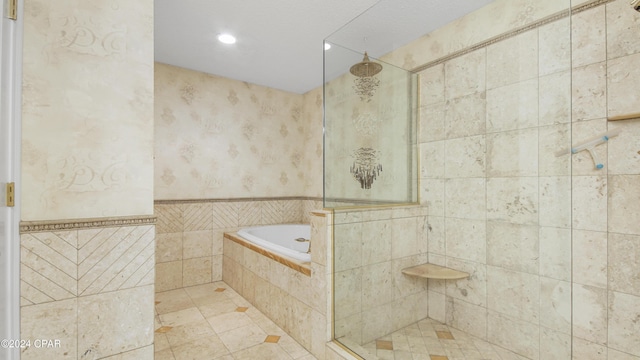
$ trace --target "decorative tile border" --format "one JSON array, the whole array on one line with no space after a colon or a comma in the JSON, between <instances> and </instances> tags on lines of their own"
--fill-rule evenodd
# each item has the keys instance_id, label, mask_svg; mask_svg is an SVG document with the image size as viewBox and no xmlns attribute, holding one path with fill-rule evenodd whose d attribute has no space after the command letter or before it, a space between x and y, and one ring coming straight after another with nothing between
<instances>
[{"instance_id":1,"label":"decorative tile border","mask_svg":"<svg viewBox=\"0 0 640 360\"><path fill-rule=\"evenodd\" d=\"M20 224L20 233L48 232L53 231L72 230L111 227L134 226L156 224L156 215L141 215L139 216L114 217L65 220L39 221L22 221Z\"/></svg>"},{"instance_id":2,"label":"decorative tile border","mask_svg":"<svg viewBox=\"0 0 640 360\"><path fill-rule=\"evenodd\" d=\"M231 240L258 253L282 264L307 276L311 276L311 271L309 263L302 263L279 255L269 251L245 240L240 237L235 233L224 233L224 238Z\"/></svg>"},{"instance_id":3,"label":"decorative tile border","mask_svg":"<svg viewBox=\"0 0 640 360\"><path fill-rule=\"evenodd\" d=\"M448 61L496 43L548 24L558 20L593 8L599 6L603 5L616 0L597 0L580 5L570 9L565 10L553 15L543 18L532 23L497 36L476 44L424 64L410 70L413 73L417 73L431 67Z\"/></svg>"},{"instance_id":4,"label":"decorative tile border","mask_svg":"<svg viewBox=\"0 0 640 360\"><path fill-rule=\"evenodd\" d=\"M261 201L276 201L299 200L307 200L320 201L324 200L320 197L308 197L300 196L298 197L268 197L246 198L226 198L204 199L186 199L164 200L155 200L153 204L158 205L183 204L196 203L206 203L213 202L211 203L222 202L238 202Z\"/></svg>"}]
</instances>

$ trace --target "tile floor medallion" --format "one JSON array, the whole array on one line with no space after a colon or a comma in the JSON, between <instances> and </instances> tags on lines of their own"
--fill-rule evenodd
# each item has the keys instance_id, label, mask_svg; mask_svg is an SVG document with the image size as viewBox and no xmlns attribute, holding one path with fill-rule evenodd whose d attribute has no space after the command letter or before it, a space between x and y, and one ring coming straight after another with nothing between
<instances>
[{"instance_id":1,"label":"tile floor medallion","mask_svg":"<svg viewBox=\"0 0 640 360\"><path fill-rule=\"evenodd\" d=\"M195 286L162 292L156 294L155 339L155 360L219 359L224 360L287 360L291 359L312 360L317 359L274 323L226 284L222 282Z\"/></svg>"}]
</instances>

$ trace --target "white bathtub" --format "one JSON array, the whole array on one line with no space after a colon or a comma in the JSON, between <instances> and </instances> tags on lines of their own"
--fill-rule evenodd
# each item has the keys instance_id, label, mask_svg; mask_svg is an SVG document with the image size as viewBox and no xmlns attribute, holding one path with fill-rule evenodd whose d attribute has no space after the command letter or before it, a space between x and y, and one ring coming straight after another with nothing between
<instances>
[{"instance_id":1,"label":"white bathtub","mask_svg":"<svg viewBox=\"0 0 640 360\"><path fill-rule=\"evenodd\" d=\"M310 244L308 241L302 242L297 241L294 239L310 239L310 225L300 224L283 224L281 225L272 225L252 227L239 230L237 234L241 237L257 245L282 255L304 262L310 262L310 255L308 252Z\"/></svg>"}]
</instances>

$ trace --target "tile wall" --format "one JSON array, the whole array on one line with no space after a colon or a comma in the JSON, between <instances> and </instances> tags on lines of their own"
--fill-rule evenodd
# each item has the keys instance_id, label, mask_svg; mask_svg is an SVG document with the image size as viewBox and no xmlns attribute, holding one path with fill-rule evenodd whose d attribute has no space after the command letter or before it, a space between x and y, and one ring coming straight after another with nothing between
<instances>
[{"instance_id":1,"label":"tile wall","mask_svg":"<svg viewBox=\"0 0 640 360\"><path fill-rule=\"evenodd\" d=\"M427 315L532 359L568 359L572 350L574 359L640 359L640 330L633 321L640 308L640 298L635 285L640 268L637 262L639 226L637 199L640 192L639 120L607 122L607 117L636 113L640 108L633 95L640 76L638 64L640 15L629 8L627 1L574 1L575 15L548 17L567 8L561 1L496 1L473 16L460 19L382 58L406 68L421 68L420 150L421 162L421 199L429 214L421 236L428 246L428 261L471 272L471 279L453 282L429 281ZM623 133L595 150L606 165L598 171L588 153L556 157L555 152L618 126ZM356 231L342 234L336 227L336 246L360 246L358 241L347 241L377 228L364 218L353 218L348 229ZM360 309L364 298L356 292L352 299L336 303L336 337L340 337L339 312ZM464 52L467 47L521 27L510 36ZM367 282L359 277L350 286L364 287ZM351 266L352 259L342 262L336 257L336 266ZM383 272L373 281L381 283L390 277ZM358 329L348 336L360 336ZM352 255L354 248L343 251Z\"/></svg>"},{"instance_id":2,"label":"tile wall","mask_svg":"<svg viewBox=\"0 0 640 360\"><path fill-rule=\"evenodd\" d=\"M570 164L568 156L556 158L554 152L570 147L570 93L569 19L563 18L429 68L421 73L422 92L421 124L428 129L421 134L421 169L424 203L428 205L430 227L429 258L430 262L469 272L470 279L454 281L429 281L430 317L512 350L528 358L539 358L540 348L550 348L541 343L541 333L556 339L570 328L570 303L556 311L552 304L570 299L568 284L571 278L570 227ZM545 39L566 39L547 45ZM568 351L567 347L552 346L555 350ZM551 91L554 101L544 101ZM430 133L434 126L443 130Z\"/></svg>"},{"instance_id":3,"label":"tile wall","mask_svg":"<svg viewBox=\"0 0 640 360\"><path fill-rule=\"evenodd\" d=\"M155 205L157 220L156 279L156 292L158 292L223 280L223 232L236 232L241 227L260 225L292 223L309 223L311 211L322 207L319 200L296 198L284 198L280 200L263 199L228 201L157 201Z\"/></svg>"},{"instance_id":4,"label":"tile wall","mask_svg":"<svg viewBox=\"0 0 640 360\"><path fill-rule=\"evenodd\" d=\"M31 346L21 350L21 360L50 358L63 359L90 359L105 358L117 355L123 358L153 359L154 303L154 224L115 226L106 223L99 227L94 226L101 221L93 221L94 227L56 231L24 230L21 236L21 270L20 275L21 297L21 338L32 341ZM59 340L59 345L50 348L37 346L35 339Z\"/></svg>"},{"instance_id":5,"label":"tile wall","mask_svg":"<svg viewBox=\"0 0 640 360\"><path fill-rule=\"evenodd\" d=\"M638 112L640 106L626 95L635 92L640 75L638 64L640 15L630 9L626 0L604 2L565 17L430 67L421 72L421 168L422 200L429 209L429 261L471 272L470 280L451 282L429 282L429 316L533 359L567 359L573 342L574 359L640 359L640 330L632 322L640 313L640 295L633 285L640 268L633 254L637 254L640 231L636 195L640 194L640 149L637 145L640 132L638 120L607 122L606 117ZM556 158L555 152L612 128L622 128L622 134L595 150L606 166L598 171L588 153Z\"/></svg>"},{"instance_id":6,"label":"tile wall","mask_svg":"<svg viewBox=\"0 0 640 360\"><path fill-rule=\"evenodd\" d=\"M365 344L428 316L428 284L425 279L406 276L401 273L402 269L428 262L428 225L425 207L414 206L389 209L372 209L341 211L336 210L334 216L334 294L335 339L346 338L350 343Z\"/></svg>"}]
</instances>

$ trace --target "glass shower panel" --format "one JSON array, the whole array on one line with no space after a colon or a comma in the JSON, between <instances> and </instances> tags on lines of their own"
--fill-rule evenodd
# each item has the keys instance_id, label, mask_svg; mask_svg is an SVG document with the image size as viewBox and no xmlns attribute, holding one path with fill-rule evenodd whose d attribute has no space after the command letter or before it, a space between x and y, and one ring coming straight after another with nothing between
<instances>
[{"instance_id":1,"label":"glass shower panel","mask_svg":"<svg viewBox=\"0 0 640 360\"><path fill-rule=\"evenodd\" d=\"M354 91L350 66L362 60L364 54L336 44L325 55L325 207L334 208L333 239L333 332L335 340L364 359L410 357L572 359L573 334L589 334L589 323L574 323L573 305L590 302L584 286L574 286L572 188L576 182L571 155L558 153L571 148L572 134L592 131L589 124L572 123L572 34L570 0L539 3L532 7L528 1L491 1L471 14L443 24L415 42L379 56L387 61L403 59L412 64L410 71L400 70L389 81L391 94L409 84L407 94L412 94L415 81L419 103L407 104L381 92L366 103ZM383 129L379 136L366 135L373 125L381 126L387 108L398 109L416 107L417 129L417 151L420 155L419 172L411 165L404 165L410 175L420 181L420 202L409 207L408 186L391 187L378 176L363 190L351 171L360 147L394 153L393 161L406 163L411 141L402 138L408 132L395 125ZM453 280L404 275L403 269L428 263L468 273L468 278ZM456 13L450 2L438 2L438 14ZM409 5L403 21L425 15ZM397 183L412 184L413 179L395 179ZM590 175L597 170L589 169L578 175ZM385 70L395 68L378 60ZM392 0L382 0L379 4L391 5ZM575 289L586 296L574 297ZM383 162L381 177L388 168ZM386 208L372 205L395 204ZM378 76L382 90L382 71ZM333 38L340 39L340 30Z\"/></svg>"},{"instance_id":2,"label":"glass shower panel","mask_svg":"<svg viewBox=\"0 0 640 360\"><path fill-rule=\"evenodd\" d=\"M416 87L416 76L405 70L369 57L362 53L332 43L331 50L325 51L324 124L324 195L325 207L331 208L412 203L417 202L417 165L415 119L414 115Z\"/></svg>"}]
</instances>

